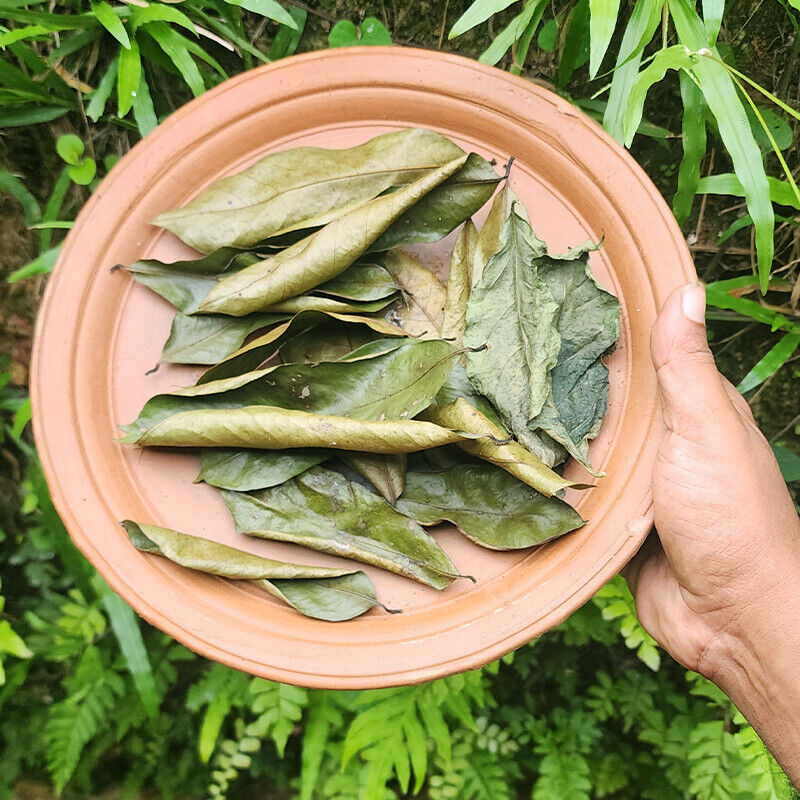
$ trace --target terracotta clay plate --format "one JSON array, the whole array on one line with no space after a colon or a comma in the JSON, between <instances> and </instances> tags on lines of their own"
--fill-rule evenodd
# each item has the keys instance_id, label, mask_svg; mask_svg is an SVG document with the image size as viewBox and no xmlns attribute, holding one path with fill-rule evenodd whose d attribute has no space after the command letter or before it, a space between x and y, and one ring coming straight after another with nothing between
<instances>
[{"instance_id":1,"label":"terracotta clay plate","mask_svg":"<svg viewBox=\"0 0 800 800\"><path fill-rule=\"evenodd\" d=\"M314 53L253 70L223 84L180 109L117 164L82 211L63 248L40 313L32 374L34 432L53 500L74 541L115 590L147 620L205 656L261 676L307 686L337 688L377 687L423 681L483 664L541 634L573 612L625 564L641 544L626 533L626 522L646 511L651 471L660 436L660 420L648 342L656 312L672 288L694 277L694 269L679 230L657 190L636 163L592 121L556 95L516 77L463 58L418 50L366 47ZM216 490L194 482L199 457L117 445L118 424L133 420L147 397L192 382L198 369L168 366L146 375L158 360L174 312L166 302L111 266L144 257L172 260L192 255L175 237L148 224L160 212L183 204L214 179L240 170L266 153L299 145L345 148L400 126L422 126L444 133L464 148L503 162L515 156L511 185L527 207L536 233L555 251L605 236L603 248L590 259L596 276L622 300L621 341L611 359L610 412L590 454L595 465L607 473L596 489L567 497L589 521L583 529L535 551L501 553L482 550L446 527L434 534L462 572L478 577L477 585L461 579L442 593L366 566L382 601L404 612L395 616L376 609L357 619L336 624L307 619L253 587L184 570L159 557L135 552L118 523L123 517L166 526L276 558L315 564L338 564L342 561L287 544L253 540L236 533ZM442 263L453 238L418 250L433 266Z\"/></svg>"}]
</instances>

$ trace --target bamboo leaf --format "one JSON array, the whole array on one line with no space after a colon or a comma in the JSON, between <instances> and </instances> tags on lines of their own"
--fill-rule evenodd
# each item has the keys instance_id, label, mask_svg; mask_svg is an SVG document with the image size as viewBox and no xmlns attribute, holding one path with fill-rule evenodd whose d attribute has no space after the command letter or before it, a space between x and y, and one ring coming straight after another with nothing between
<instances>
[{"instance_id":1,"label":"bamboo leaf","mask_svg":"<svg viewBox=\"0 0 800 800\"><path fill-rule=\"evenodd\" d=\"M700 179L700 167L706 152L706 127L705 116L707 108L701 91L685 71L680 73L680 88L683 105L682 134L683 156L679 166L677 191L673 199L673 211L679 223L685 222L690 216L694 197L697 192Z\"/></svg>"},{"instance_id":2,"label":"bamboo leaf","mask_svg":"<svg viewBox=\"0 0 800 800\"><path fill-rule=\"evenodd\" d=\"M191 536L161 527L125 520L122 525L134 546L143 552L161 555L184 567L232 579L253 581L272 594L307 616L328 621L343 621L358 616L378 604L372 583L364 573L359 571L304 566L271 560L202 538Z\"/></svg>"},{"instance_id":3,"label":"bamboo leaf","mask_svg":"<svg viewBox=\"0 0 800 800\"><path fill-rule=\"evenodd\" d=\"M446 296L445 288L436 276L429 270L411 253L401 250L392 250L385 255L384 265L402 291L402 302L389 318L397 320L407 335L431 339L439 337L443 319Z\"/></svg>"},{"instance_id":4,"label":"bamboo leaf","mask_svg":"<svg viewBox=\"0 0 800 800\"><path fill-rule=\"evenodd\" d=\"M301 147L268 155L241 173L216 181L183 208L161 214L155 221L203 253L232 245L244 247L284 233L323 225L376 197L391 187L405 185L461 156L463 152L441 135L425 130L412 128L378 136L359 146L343 150Z\"/></svg>"},{"instance_id":5,"label":"bamboo leaf","mask_svg":"<svg viewBox=\"0 0 800 800\"><path fill-rule=\"evenodd\" d=\"M371 200L362 207L345 213L315 233L274 256L222 279L209 293L198 309L205 313L226 313L239 316L266 308L311 289L339 275L367 250L379 235L398 217L432 189L448 178L462 166L466 156L462 156L390 194Z\"/></svg>"},{"instance_id":6,"label":"bamboo leaf","mask_svg":"<svg viewBox=\"0 0 800 800\"><path fill-rule=\"evenodd\" d=\"M668 70L691 68L695 62L695 57L688 47L683 44L679 44L661 50L657 52L650 63L640 74L631 88L624 123L625 143L629 148L642 119L645 99L649 90L654 84L663 80Z\"/></svg>"},{"instance_id":7,"label":"bamboo leaf","mask_svg":"<svg viewBox=\"0 0 800 800\"><path fill-rule=\"evenodd\" d=\"M266 406L248 406L231 410L221 409L206 409L176 413L144 431L129 434L120 442L145 446L250 448L273 450L316 447L393 454L414 452L477 437L466 433L446 429L428 422L413 420L368 421L331 415L322 415Z\"/></svg>"},{"instance_id":8,"label":"bamboo leaf","mask_svg":"<svg viewBox=\"0 0 800 800\"><path fill-rule=\"evenodd\" d=\"M584 520L571 506L555 497L548 498L521 483L502 470L487 464L466 464L453 466L441 471L422 472L409 470L405 490L397 505L397 510L424 525L434 525L444 521L452 522L467 537L481 546L496 550L509 550L538 546L584 525Z\"/></svg>"},{"instance_id":9,"label":"bamboo leaf","mask_svg":"<svg viewBox=\"0 0 800 800\"><path fill-rule=\"evenodd\" d=\"M300 476L282 485L250 495L223 491L223 497L238 531L262 538L290 542L324 552L349 558L400 574L441 590L457 576L457 570L441 548L417 525L395 510L382 498L357 483L349 481L339 473L319 467L314 467Z\"/></svg>"},{"instance_id":10,"label":"bamboo leaf","mask_svg":"<svg viewBox=\"0 0 800 800\"><path fill-rule=\"evenodd\" d=\"M288 341L331 321L345 329L351 326L365 327L383 336L403 336L405 331L395 325L382 319L350 314L341 314L333 312L301 311L286 322L281 323L237 350L202 375L198 382L203 383L242 374L257 368ZM235 320L249 320L252 315L248 315ZM287 359L291 360L308 360L306 359Z\"/></svg>"},{"instance_id":11,"label":"bamboo leaf","mask_svg":"<svg viewBox=\"0 0 800 800\"><path fill-rule=\"evenodd\" d=\"M91 3L91 9L93 14L105 29L126 49L130 49L130 40L127 32L120 18L105 0Z\"/></svg>"},{"instance_id":12,"label":"bamboo leaf","mask_svg":"<svg viewBox=\"0 0 800 800\"><path fill-rule=\"evenodd\" d=\"M594 79L598 72L614 32L619 12L620 0L589 0L590 20L589 24L590 32L590 78Z\"/></svg>"},{"instance_id":13,"label":"bamboo leaf","mask_svg":"<svg viewBox=\"0 0 800 800\"><path fill-rule=\"evenodd\" d=\"M468 220L459 234L453 250L448 278L442 324L442 338L454 341L457 346L461 344L466 324L466 309L472 287L472 267L476 254L478 232L471 220Z\"/></svg>"},{"instance_id":14,"label":"bamboo leaf","mask_svg":"<svg viewBox=\"0 0 800 800\"><path fill-rule=\"evenodd\" d=\"M508 433L460 397L454 402L445 406L435 405L428 408L419 417L446 427L480 434L482 438L458 442L459 447L469 454L501 468L520 481L535 489L544 496L549 497L568 487L580 485L569 481L556 473L519 443L509 439Z\"/></svg>"},{"instance_id":15,"label":"bamboo leaf","mask_svg":"<svg viewBox=\"0 0 800 800\"><path fill-rule=\"evenodd\" d=\"M474 0L464 13L460 16L449 32L448 38L453 39L487 20L492 16L510 6L516 0Z\"/></svg>"},{"instance_id":16,"label":"bamboo leaf","mask_svg":"<svg viewBox=\"0 0 800 800\"><path fill-rule=\"evenodd\" d=\"M736 388L743 394L754 389L772 375L792 357L800 344L800 332L789 332L784 335L754 366L742 380Z\"/></svg>"},{"instance_id":17,"label":"bamboo leaf","mask_svg":"<svg viewBox=\"0 0 800 800\"><path fill-rule=\"evenodd\" d=\"M124 118L132 108L134 94L138 89L141 73L141 61L139 48L136 40L131 40L129 49L120 49L117 74L118 117Z\"/></svg>"},{"instance_id":18,"label":"bamboo leaf","mask_svg":"<svg viewBox=\"0 0 800 800\"><path fill-rule=\"evenodd\" d=\"M665 0L636 0L634 7L622 38L613 76L607 104L603 117L603 127L620 143L624 143L624 119L631 89L638 76L643 49L652 38L661 20L662 10Z\"/></svg>"},{"instance_id":19,"label":"bamboo leaf","mask_svg":"<svg viewBox=\"0 0 800 800\"><path fill-rule=\"evenodd\" d=\"M713 58L703 57L697 59L691 70L701 89L710 110L716 120L720 135L733 163L734 169L744 189L748 210L754 222L759 276L762 290L766 291L772 266L774 245L774 217L769 195L769 186L760 151L749 124L746 112L730 74L722 63L716 50L712 49ZM707 46L706 31L694 8L685 0L668 0L670 12L680 40L697 51Z\"/></svg>"}]
</instances>

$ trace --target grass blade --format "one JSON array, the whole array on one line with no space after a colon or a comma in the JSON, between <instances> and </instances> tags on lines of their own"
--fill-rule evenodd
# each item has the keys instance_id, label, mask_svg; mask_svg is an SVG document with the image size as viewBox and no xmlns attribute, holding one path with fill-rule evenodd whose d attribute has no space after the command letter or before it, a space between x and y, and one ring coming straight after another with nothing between
<instances>
[{"instance_id":1,"label":"grass blade","mask_svg":"<svg viewBox=\"0 0 800 800\"><path fill-rule=\"evenodd\" d=\"M55 222L60 214L66 194L69 189L70 185L69 167L64 167L58 177L46 205L42 218L42 223ZM52 230L45 229L41 231L40 240L40 252L46 251L51 247L52 241Z\"/></svg>"},{"instance_id":2,"label":"grass blade","mask_svg":"<svg viewBox=\"0 0 800 800\"><path fill-rule=\"evenodd\" d=\"M697 191L699 193L727 195L742 197L746 196L744 187L735 173L721 173L715 175L707 176L700 179ZM789 206L800 210L800 205L790 183L768 175L767 179L770 201L779 205Z\"/></svg>"},{"instance_id":3,"label":"grass blade","mask_svg":"<svg viewBox=\"0 0 800 800\"><path fill-rule=\"evenodd\" d=\"M104 28L126 49L130 49L130 40L127 32L121 20L117 15L109 4L103 0L91 4L92 13Z\"/></svg>"},{"instance_id":4,"label":"grass blade","mask_svg":"<svg viewBox=\"0 0 800 800\"><path fill-rule=\"evenodd\" d=\"M479 59L483 64L495 65L503 57L508 50L522 35L536 13L539 6L543 6L546 0L528 0L523 9L494 39L490 45L481 55Z\"/></svg>"},{"instance_id":5,"label":"grass blade","mask_svg":"<svg viewBox=\"0 0 800 800\"><path fill-rule=\"evenodd\" d=\"M652 38L660 21L664 0L637 0L624 33L616 63L607 105L603 117L603 127L620 143L624 143L624 132L623 127L625 111L631 89L638 75L643 49Z\"/></svg>"},{"instance_id":6,"label":"grass blade","mask_svg":"<svg viewBox=\"0 0 800 800\"><path fill-rule=\"evenodd\" d=\"M10 195L19 202L23 209L25 224L29 227L35 224L41 220L41 210L37 201L30 191L24 185L21 180L11 173L6 170L0 170L0 191L4 192Z\"/></svg>"},{"instance_id":7,"label":"grass blade","mask_svg":"<svg viewBox=\"0 0 800 800\"><path fill-rule=\"evenodd\" d=\"M153 719L157 716L160 703L154 677L139 625L138 619L128 604L110 588L99 574L94 577L93 582L108 615L110 623L118 642L124 659L148 716Z\"/></svg>"},{"instance_id":8,"label":"grass blade","mask_svg":"<svg viewBox=\"0 0 800 800\"><path fill-rule=\"evenodd\" d=\"M720 31L725 5L725 0L702 0L703 21L708 40L708 45L711 47L715 46Z\"/></svg>"},{"instance_id":9,"label":"grass blade","mask_svg":"<svg viewBox=\"0 0 800 800\"><path fill-rule=\"evenodd\" d=\"M194 95L198 96L204 92L206 87L201 74L187 46L188 40L164 22L152 22L147 25L147 32L157 43L179 71Z\"/></svg>"},{"instance_id":10,"label":"grass blade","mask_svg":"<svg viewBox=\"0 0 800 800\"><path fill-rule=\"evenodd\" d=\"M107 101L113 89L117 76L119 59L116 56L110 63L106 71L100 81L97 87L90 97L86 110L87 117L96 123L103 115Z\"/></svg>"},{"instance_id":11,"label":"grass blade","mask_svg":"<svg viewBox=\"0 0 800 800\"><path fill-rule=\"evenodd\" d=\"M132 105L134 117L140 133L143 138L158 126L158 122L144 71L142 71L138 88Z\"/></svg>"},{"instance_id":12,"label":"grass blade","mask_svg":"<svg viewBox=\"0 0 800 800\"><path fill-rule=\"evenodd\" d=\"M779 444L773 444L772 447L782 473L784 479L787 483L795 481L800 481L800 457L791 450Z\"/></svg>"},{"instance_id":13,"label":"grass blade","mask_svg":"<svg viewBox=\"0 0 800 800\"><path fill-rule=\"evenodd\" d=\"M770 190L759 149L733 79L719 59L718 53L711 51L716 58L699 57L691 70L699 85L711 112L716 120L721 138L732 160L735 172L743 187L748 210L754 221L758 268L762 291L766 291L772 266L774 247L774 217L770 197ZM695 51L707 48L707 36L702 21L688 0L668 0L670 12L680 41Z\"/></svg>"},{"instance_id":14,"label":"grass blade","mask_svg":"<svg viewBox=\"0 0 800 800\"><path fill-rule=\"evenodd\" d=\"M620 0L589 0L590 18L590 67L589 71L591 80L595 78L599 70L615 29L619 12Z\"/></svg>"},{"instance_id":15,"label":"grass blade","mask_svg":"<svg viewBox=\"0 0 800 800\"><path fill-rule=\"evenodd\" d=\"M117 76L118 116L123 119L131 109L135 93L139 84L141 73L141 59L138 45L135 39L131 41L131 49L121 49L119 57Z\"/></svg>"},{"instance_id":16,"label":"grass blade","mask_svg":"<svg viewBox=\"0 0 800 800\"><path fill-rule=\"evenodd\" d=\"M293 29L285 25L281 25L274 38L269 49L268 54L269 59L273 61L293 54L298 46L304 30L307 18L307 13L304 9L292 6L289 11L296 23L297 27Z\"/></svg>"},{"instance_id":17,"label":"grass blade","mask_svg":"<svg viewBox=\"0 0 800 800\"><path fill-rule=\"evenodd\" d=\"M60 249L60 245L58 245L42 253L36 258L10 274L7 279L7 283L14 283L34 276L51 272L57 259Z\"/></svg>"},{"instance_id":18,"label":"grass blade","mask_svg":"<svg viewBox=\"0 0 800 800\"><path fill-rule=\"evenodd\" d=\"M584 42L589 30L589 0L579 0L570 13L563 47L560 58L559 65L554 80L556 86L561 89L568 83L574 71L580 64L583 52Z\"/></svg>"},{"instance_id":19,"label":"grass blade","mask_svg":"<svg viewBox=\"0 0 800 800\"><path fill-rule=\"evenodd\" d=\"M755 388L776 372L795 352L800 344L800 332L789 332L784 335L754 366L737 386L738 391L743 394Z\"/></svg>"},{"instance_id":20,"label":"grass blade","mask_svg":"<svg viewBox=\"0 0 800 800\"><path fill-rule=\"evenodd\" d=\"M492 16L510 6L515 0L475 0L459 18L452 27L448 35L448 39L452 40L487 20Z\"/></svg>"},{"instance_id":21,"label":"grass blade","mask_svg":"<svg viewBox=\"0 0 800 800\"><path fill-rule=\"evenodd\" d=\"M691 214L693 200L699 184L701 164L706 152L707 141L705 117L706 105L701 91L685 71L680 73L680 87L683 104L682 131L683 156L679 166L677 191L673 199L673 211L679 223L685 222Z\"/></svg>"}]
</instances>

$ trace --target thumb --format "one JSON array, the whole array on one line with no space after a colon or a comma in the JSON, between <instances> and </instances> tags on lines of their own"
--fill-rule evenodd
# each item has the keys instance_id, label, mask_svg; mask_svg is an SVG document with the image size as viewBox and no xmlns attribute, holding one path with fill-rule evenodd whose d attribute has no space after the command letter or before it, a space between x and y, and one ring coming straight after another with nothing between
<instances>
[{"instance_id":1,"label":"thumb","mask_svg":"<svg viewBox=\"0 0 800 800\"><path fill-rule=\"evenodd\" d=\"M727 418L731 405L707 342L705 323L705 288L701 282L696 281L676 290L668 297L653 328L651 339L651 351L661 393L664 419L668 429L696 440L704 433L710 433Z\"/></svg>"}]
</instances>

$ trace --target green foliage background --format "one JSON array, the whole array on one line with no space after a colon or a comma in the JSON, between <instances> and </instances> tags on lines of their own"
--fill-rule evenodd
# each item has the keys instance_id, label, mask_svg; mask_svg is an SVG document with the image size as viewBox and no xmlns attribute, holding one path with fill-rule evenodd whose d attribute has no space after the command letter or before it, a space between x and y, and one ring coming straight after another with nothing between
<instances>
[{"instance_id":1,"label":"green foliage background","mask_svg":"<svg viewBox=\"0 0 800 800\"><path fill-rule=\"evenodd\" d=\"M618 577L558 629L487 668L418 687L362 692L309 691L252 678L201 659L138 619L75 551L50 501L30 438L25 379L29 322L70 221L116 159L174 109L234 73L301 51L327 46L400 43L454 49L550 85L599 120L632 150L673 204L709 288L710 336L719 364L747 396L776 449L787 481L799 481L796 351L800 341L797 220L795 87L800 40L795 0L677 2L600 0L422 0L283 2L272 0L190 0L114 5L83 0L0 0L0 216L0 264L8 281L0 291L0 347L9 351L0 378L0 797L297 798L304 800L382 800L412 796L443 800L581 800L600 797L621 800L782 800L796 795L752 729L714 685L676 665L640 627L626 583ZM762 62L769 47L773 55L770 70Z\"/></svg>"}]
</instances>

